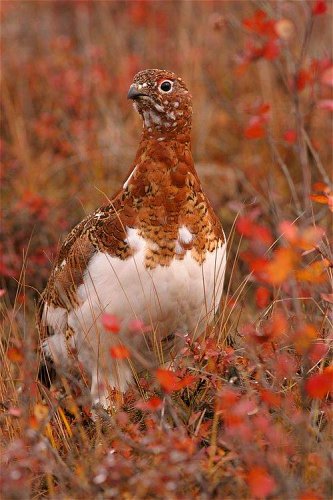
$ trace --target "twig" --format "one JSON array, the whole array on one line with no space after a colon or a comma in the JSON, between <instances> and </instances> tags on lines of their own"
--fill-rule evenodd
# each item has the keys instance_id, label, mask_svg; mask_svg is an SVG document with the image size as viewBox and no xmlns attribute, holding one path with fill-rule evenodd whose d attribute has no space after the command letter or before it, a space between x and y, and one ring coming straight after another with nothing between
<instances>
[{"instance_id":1,"label":"twig","mask_svg":"<svg viewBox=\"0 0 333 500\"><path fill-rule=\"evenodd\" d=\"M315 164L322 177L324 181L328 186L332 187L332 182L329 178L326 172L318 154L314 148L312 144L309 136L304 128L303 128L302 132L304 137L304 139L308 147L315 162Z\"/></svg>"},{"instance_id":2,"label":"twig","mask_svg":"<svg viewBox=\"0 0 333 500\"><path fill-rule=\"evenodd\" d=\"M287 166L283 160L281 156L270 135L268 137L268 142L276 160L286 178L296 209L297 214L299 217L302 213L302 210L297 194L294 183L292 179Z\"/></svg>"}]
</instances>

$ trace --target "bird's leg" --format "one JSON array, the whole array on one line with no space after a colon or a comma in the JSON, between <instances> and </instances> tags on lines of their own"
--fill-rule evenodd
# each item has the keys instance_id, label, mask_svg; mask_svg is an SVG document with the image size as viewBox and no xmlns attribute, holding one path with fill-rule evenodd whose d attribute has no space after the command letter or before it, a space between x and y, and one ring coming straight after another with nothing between
<instances>
[{"instance_id":1,"label":"bird's leg","mask_svg":"<svg viewBox=\"0 0 333 500\"><path fill-rule=\"evenodd\" d=\"M68 367L68 364L70 360L69 353L69 346L66 337L63 333L59 333L51 336L46 339L42 343L42 352L46 359L50 359L57 365L64 368Z\"/></svg>"},{"instance_id":2,"label":"bird's leg","mask_svg":"<svg viewBox=\"0 0 333 500\"><path fill-rule=\"evenodd\" d=\"M92 408L100 406L105 410L109 412L115 412L123 402L123 395L132 379L132 374L129 366L126 361L120 361L111 365L111 369L106 372L102 370L97 362L95 368L93 371L92 376L91 390Z\"/></svg>"},{"instance_id":3,"label":"bird's leg","mask_svg":"<svg viewBox=\"0 0 333 500\"><path fill-rule=\"evenodd\" d=\"M92 406L93 407L100 405L107 411L109 410L112 405L109 399L109 392L107 386L103 383L103 378L100 373L99 374L97 369L92 376L91 390Z\"/></svg>"}]
</instances>

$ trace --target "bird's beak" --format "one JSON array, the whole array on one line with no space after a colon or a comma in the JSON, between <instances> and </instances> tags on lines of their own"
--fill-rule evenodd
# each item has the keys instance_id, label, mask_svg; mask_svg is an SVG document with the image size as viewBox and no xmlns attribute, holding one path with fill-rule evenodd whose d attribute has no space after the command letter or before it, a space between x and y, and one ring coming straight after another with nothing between
<instances>
[{"instance_id":1,"label":"bird's beak","mask_svg":"<svg viewBox=\"0 0 333 500\"><path fill-rule=\"evenodd\" d=\"M129 99L135 100L142 96L146 96L146 94L137 89L135 85L133 84L132 84L129 89L127 96L128 100Z\"/></svg>"}]
</instances>

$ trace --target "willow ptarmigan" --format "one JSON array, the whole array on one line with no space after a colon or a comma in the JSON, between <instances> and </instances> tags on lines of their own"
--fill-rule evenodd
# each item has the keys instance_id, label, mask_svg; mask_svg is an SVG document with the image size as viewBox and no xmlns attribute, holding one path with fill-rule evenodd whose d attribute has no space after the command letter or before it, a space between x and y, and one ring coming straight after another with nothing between
<instances>
[{"instance_id":1,"label":"willow ptarmigan","mask_svg":"<svg viewBox=\"0 0 333 500\"><path fill-rule=\"evenodd\" d=\"M91 381L92 403L110 407L109 397L111 388L124 392L136 373L148 366L155 366L175 357L184 344L186 335L196 338L212 320L221 298L226 260L226 243L221 225L203 191L193 163L191 145L192 98L183 81L170 71L152 69L138 72L127 94L144 121L142 138L128 178L110 203L97 209L74 228L63 244L46 288L42 295L40 327L48 333L41 346L45 357L51 358L57 369L69 370L75 356ZM120 327L118 336L105 330L105 314L117 316ZM131 354L130 359L121 359L110 356L111 347L123 344ZM133 322L149 327L142 328L142 334L133 333Z\"/></svg>"}]
</instances>

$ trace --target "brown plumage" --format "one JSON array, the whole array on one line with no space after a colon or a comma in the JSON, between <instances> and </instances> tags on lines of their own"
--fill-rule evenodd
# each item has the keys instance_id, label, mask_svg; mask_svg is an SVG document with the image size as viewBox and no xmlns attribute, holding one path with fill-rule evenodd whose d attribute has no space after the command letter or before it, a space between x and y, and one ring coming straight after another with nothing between
<instances>
[{"instance_id":1,"label":"brown plumage","mask_svg":"<svg viewBox=\"0 0 333 500\"><path fill-rule=\"evenodd\" d=\"M171 345L150 353L153 342L147 342L144 335L134 337L129 333L128 324L134 318L150 324L154 336L160 342L176 333L198 335L212 318L221 296L225 264L225 240L221 225L203 191L193 163L190 137L192 113L192 99L183 81L171 72L155 69L142 71L136 75L128 93L143 120L143 133L137 153L127 180L110 204L101 207L75 227L64 242L46 288L42 295L40 328L46 325L52 336L44 341L43 348L46 355L52 357L56 365L67 365L71 363L68 348L76 350L78 359L91 377L93 402L109 406L107 385L124 391L131 378L131 370L141 368L137 358L154 359L168 358ZM116 341L102 329L101 317L105 312L115 314L121 321L121 332L117 341L126 344L133 353L131 368L127 361L113 361L109 355L109 348ZM177 351L184 342L178 340L172 347Z\"/></svg>"}]
</instances>

